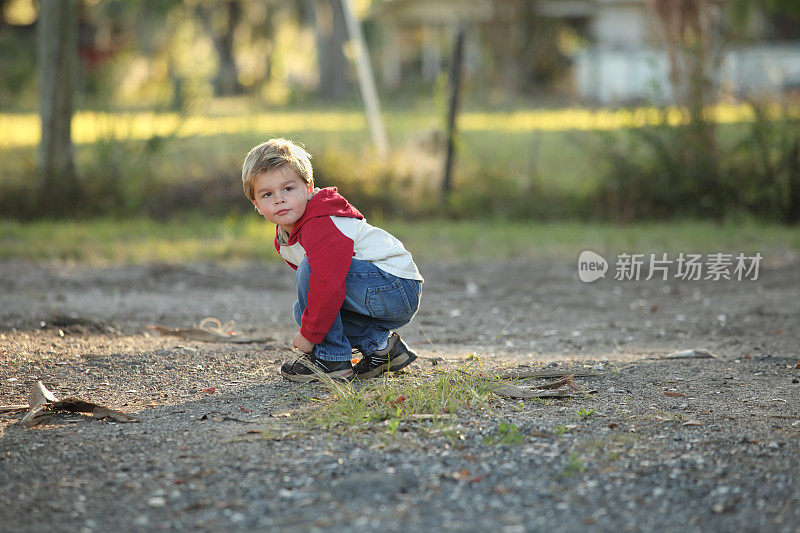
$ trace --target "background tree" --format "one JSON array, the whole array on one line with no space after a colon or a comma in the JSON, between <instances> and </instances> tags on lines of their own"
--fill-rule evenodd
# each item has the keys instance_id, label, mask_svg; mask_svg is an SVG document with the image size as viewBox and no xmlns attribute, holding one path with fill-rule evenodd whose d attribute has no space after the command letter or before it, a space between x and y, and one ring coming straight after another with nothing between
<instances>
[{"instance_id":1,"label":"background tree","mask_svg":"<svg viewBox=\"0 0 800 533\"><path fill-rule=\"evenodd\" d=\"M319 78L319 95L326 100L333 100L341 98L346 93L347 83L348 62L344 54L343 47L347 39L347 33L341 0L303 0L302 4L304 17L310 27L314 30L317 46L317 55Z\"/></svg>"},{"instance_id":2,"label":"background tree","mask_svg":"<svg viewBox=\"0 0 800 533\"><path fill-rule=\"evenodd\" d=\"M74 165L71 125L73 110L74 88L77 59L77 5L75 0L41 0L40 5L40 14L38 22L38 36L39 105L42 125L41 141L39 147L40 182L39 187L44 208L55 214L63 214L78 193L78 186Z\"/></svg>"},{"instance_id":3,"label":"background tree","mask_svg":"<svg viewBox=\"0 0 800 533\"><path fill-rule=\"evenodd\" d=\"M224 2L199 2L196 6L196 12L213 43L218 59L218 67L217 74L213 82L215 96L222 96L239 94L244 90L238 78L238 70L234 56L234 39L237 28L242 18L242 3L238 0L228 0Z\"/></svg>"}]
</instances>

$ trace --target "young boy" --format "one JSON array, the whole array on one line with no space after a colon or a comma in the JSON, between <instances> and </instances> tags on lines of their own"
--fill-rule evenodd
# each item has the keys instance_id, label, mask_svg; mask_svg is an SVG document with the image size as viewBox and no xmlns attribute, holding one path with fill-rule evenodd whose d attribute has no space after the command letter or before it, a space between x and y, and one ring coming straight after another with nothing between
<instances>
[{"instance_id":1,"label":"young boy","mask_svg":"<svg viewBox=\"0 0 800 533\"><path fill-rule=\"evenodd\" d=\"M368 224L362 214L341 196L335 187L315 190L310 156L304 149L286 139L272 139L253 148L246 157L241 170L244 192L260 214L276 225L275 248L296 273L298 299L294 305L294 317L300 328L292 344L306 355L292 363L285 363L281 369L282 376L288 380L302 382L317 380L320 373L341 380L373 378L385 372L401 370L418 357L393 330L410 322L420 305L422 278L410 254L398 240L385 231ZM352 348L356 348L364 355L355 367L351 364Z\"/></svg>"}]
</instances>

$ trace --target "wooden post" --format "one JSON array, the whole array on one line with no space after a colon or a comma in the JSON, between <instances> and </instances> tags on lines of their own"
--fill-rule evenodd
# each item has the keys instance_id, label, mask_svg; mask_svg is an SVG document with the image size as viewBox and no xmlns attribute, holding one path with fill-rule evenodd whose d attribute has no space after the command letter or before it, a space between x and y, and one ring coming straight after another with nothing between
<instances>
[{"instance_id":1,"label":"wooden post","mask_svg":"<svg viewBox=\"0 0 800 533\"><path fill-rule=\"evenodd\" d=\"M459 104L461 88L461 75L463 59L464 37L464 32L463 28L459 28L456 39L450 67L449 78L450 95L447 122L447 147L442 186L442 194L441 201L442 205L446 206L451 188L451 181L452 171L455 155L454 140L456 132L456 120Z\"/></svg>"},{"instance_id":2,"label":"wooden post","mask_svg":"<svg viewBox=\"0 0 800 533\"><path fill-rule=\"evenodd\" d=\"M363 34L360 25L355 16L352 7L351 0L341 0L343 10L350 40L355 42L357 48L356 63L359 84L366 110L367 118L373 142L380 158L387 158L389 151L389 147L385 127L381 115L380 108L373 71L369 58Z\"/></svg>"}]
</instances>

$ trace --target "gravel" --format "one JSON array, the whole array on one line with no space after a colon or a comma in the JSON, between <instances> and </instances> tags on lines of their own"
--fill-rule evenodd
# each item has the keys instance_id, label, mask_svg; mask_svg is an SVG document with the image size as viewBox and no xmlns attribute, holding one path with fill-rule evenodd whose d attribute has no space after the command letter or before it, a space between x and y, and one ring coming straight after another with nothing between
<instances>
[{"instance_id":1,"label":"gravel","mask_svg":"<svg viewBox=\"0 0 800 533\"><path fill-rule=\"evenodd\" d=\"M16 424L22 414L0 414L0 529L10 531L297 530L344 531L493 530L509 532L541 530L792 531L800 530L799 482L800 382L797 319L800 303L800 263L788 254L764 266L758 282L579 282L572 265L549 261L424 266L423 311L401 333L422 355L409 373L460 366L474 352L487 368L595 373L575 380L582 389L600 392L565 400L495 400L488 410L461 410L449 431L427 420L404 421L393 434L381 422L339 433L310 430L301 415L327 393L321 386L284 383L277 373L294 331L289 311L293 296L292 274L274 265L156 265L102 269L0 262L0 404L24 403L29 388L39 379L59 398L75 396L134 414L141 422L128 425L62 412L30 430ZM267 338L269 346L201 343L153 334L145 325L190 326L208 315L230 322L243 334ZM647 360L643 357L694 348L712 351L714 359ZM523 437L520 444L496 444L501 423L514 425Z\"/></svg>"}]
</instances>

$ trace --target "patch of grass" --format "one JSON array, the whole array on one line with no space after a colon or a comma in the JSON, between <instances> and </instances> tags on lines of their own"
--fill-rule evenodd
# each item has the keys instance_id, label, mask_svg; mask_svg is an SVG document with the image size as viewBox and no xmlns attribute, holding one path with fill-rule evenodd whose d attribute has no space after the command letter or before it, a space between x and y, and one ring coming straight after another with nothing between
<instances>
[{"instance_id":1,"label":"patch of grass","mask_svg":"<svg viewBox=\"0 0 800 533\"><path fill-rule=\"evenodd\" d=\"M608 224L517 222L490 219L479 221L384 221L370 220L396 235L414 255L417 263L522 258L550 258L575 261L582 250L590 249L600 253L610 260L621 251L642 253L655 252L742 252L750 254L759 252L766 257L772 252L800 249L800 228L753 222L746 223L676 222L665 224L654 223L619 226ZM280 261L272 246L275 227L254 214L222 217L194 216L163 221L140 218L118 220L105 218L77 221L50 221L20 222L0 220L0 259L15 259L33 261L71 261L95 266L160 262L171 263L205 261L231 262L242 261Z\"/></svg>"},{"instance_id":2,"label":"patch of grass","mask_svg":"<svg viewBox=\"0 0 800 533\"><path fill-rule=\"evenodd\" d=\"M421 374L394 376L385 376L374 382L363 383L357 382L344 384L323 378L323 384L329 394L310 408L305 420L309 427L345 432L386 421L387 432L394 433L399 429L401 423L413 420L430 420L437 424L450 421L455 414L464 409L480 410L489 408L491 384L485 380L460 372L456 368Z\"/></svg>"},{"instance_id":3,"label":"patch of grass","mask_svg":"<svg viewBox=\"0 0 800 533\"><path fill-rule=\"evenodd\" d=\"M587 420L596 414L596 410L592 409L590 410L586 410L588 409L582 407L577 411L577 415L583 420Z\"/></svg>"},{"instance_id":4,"label":"patch of grass","mask_svg":"<svg viewBox=\"0 0 800 533\"><path fill-rule=\"evenodd\" d=\"M585 471L587 466L582 456L576 452L571 452L565 464L562 473L563 477L569 478L575 475L581 474Z\"/></svg>"},{"instance_id":5,"label":"patch of grass","mask_svg":"<svg viewBox=\"0 0 800 533\"><path fill-rule=\"evenodd\" d=\"M518 427L511 423L505 422L501 422L498 427L497 433L496 435L484 438L483 442L488 445L499 445L522 444L525 442L525 438L523 434L521 434Z\"/></svg>"}]
</instances>

